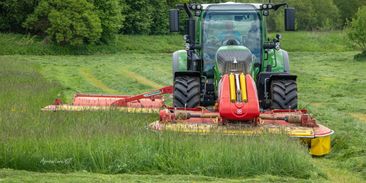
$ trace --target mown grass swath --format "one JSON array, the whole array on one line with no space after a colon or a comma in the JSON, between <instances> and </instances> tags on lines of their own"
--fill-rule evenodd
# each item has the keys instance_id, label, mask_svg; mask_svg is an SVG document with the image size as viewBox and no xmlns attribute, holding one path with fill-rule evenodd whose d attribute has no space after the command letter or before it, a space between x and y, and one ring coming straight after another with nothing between
<instances>
[{"instance_id":1,"label":"mown grass swath","mask_svg":"<svg viewBox=\"0 0 366 183\"><path fill-rule=\"evenodd\" d=\"M157 119L157 115L152 114L148 115L122 113L114 111L103 112L49 113L42 113L39 109L50 102L62 87L58 84L46 81L32 64L3 57L1 61L0 78L1 87L0 96L1 100L0 105L0 167L37 171L59 171L66 172L78 170L107 173L182 174L194 174L221 177L230 177L253 176L263 174L268 174L301 178L307 178L317 174L318 170L311 163L311 158L307 154L306 149L297 141L280 135L276 136L266 135L259 137L242 137L213 135L194 135L152 132L146 128L147 124Z\"/></svg>"}]
</instances>

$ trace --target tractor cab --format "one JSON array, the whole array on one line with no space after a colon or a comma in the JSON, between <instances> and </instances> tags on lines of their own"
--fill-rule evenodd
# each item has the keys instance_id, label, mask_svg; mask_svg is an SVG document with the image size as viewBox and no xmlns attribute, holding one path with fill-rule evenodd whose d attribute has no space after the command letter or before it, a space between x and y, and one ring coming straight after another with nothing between
<instances>
[{"instance_id":1,"label":"tractor cab","mask_svg":"<svg viewBox=\"0 0 366 183\"><path fill-rule=\"evenodd\" d=\"M222 68L220 69L223 60L228 61L226 60L241 62L244 57L250 58L250 62L260 60L262 54L261 41L262 41L261 37L260 12L256 10L255 5L245 4L240 4L239 6L235 4L226 4L222 5L215 5L207 6L205 13L202 16L203 21L202 26L202 38L201 36L202 47L201 54L203 59L204 71L206 72L214 68L214 66L217 62L216 72L222 73Z\"/></svg>"}]
</instances>

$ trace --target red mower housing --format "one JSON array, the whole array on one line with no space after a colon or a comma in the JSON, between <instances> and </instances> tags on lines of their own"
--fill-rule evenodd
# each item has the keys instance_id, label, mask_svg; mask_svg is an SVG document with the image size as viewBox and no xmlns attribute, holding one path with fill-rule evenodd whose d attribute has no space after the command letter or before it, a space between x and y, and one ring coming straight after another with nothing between
<instances>
[{"instance_id":1,"label":"red mower housing","mask_svg":"<svg viewBox=\"0 0 366 183\"><path fill-rule=\"evenodd\" d=\"M225 120L243 121L247 121L255 119L259 117L260 111L256 88L254 84L254 81L250 75L246 74L242 79L246 79L244 83L246 83L245 87L240 88L247 91L241 91L246 93L247 101L232 101L231 98L232 93L230 93L234 86L230 86L230 82L229 75L227 74L222 77L221 84L219 88L219 92L218 105L219 113L222 119Z\"/></svg>"}]
</instances>

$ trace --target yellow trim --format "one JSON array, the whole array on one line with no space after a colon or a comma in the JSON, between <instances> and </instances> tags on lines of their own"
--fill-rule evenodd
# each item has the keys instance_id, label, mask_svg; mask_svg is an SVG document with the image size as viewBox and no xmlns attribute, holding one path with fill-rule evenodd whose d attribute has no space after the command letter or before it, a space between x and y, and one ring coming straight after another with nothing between
<instances>
[{"instance_id":1,"label":"yellow trim","mask_svg":"<svg viewBox=\"0 0 366 183\"><path fill-rule=\"evenodd\" d=\"M287 134L288 136L297 138L301 139L304 143L309 144L309 154L316 156L322 156L330 153L331 149L331 141L330 134L327 136L314 138L314 132L312 128L300 127L285 127L275 126L277 127L262 126L251 128L238 128L234 129L219 125L215 124L204 124L174 123L161 123L157 120L149 125L152 130L156 125L161 126L159 130L180 132L187 133L196 133L200 134L213 133L217 133L229 135L257 135L265 133L276 134Z\"/></svg>"},{"instance_id":2,"label":"yellow trim","mask_svg":"<svg viewBox=\"0 0 366 183\"><path fill-rule=\"evenodd\" d=\"M298 127L292 127L270 126L261 126L250 128L243 127L243 128L233 128L217 125L216 123L212 124L207 124L201 123L197 124L185 123L181 123L166 123L164 124L160 123L163 126L163 130L180 132L197 133L206 133L217 132L225 134L254 134L263 133L280 134L284 133L289 135L291 137L295 137L303 139L307 139L311 140L314 136L314 132L312 128ZM154 123L158 123L160 122L156 122Z\"/></svg>"},{"instance_id":3,"label":"yellow trim","mask_svg":"<svg viewBox=\"0 0 366 183\"><path fill-rule=\"evenodd\" d=\"M290 136L297 137L295 136L300 137L314 137L314 133L313 129L309 128L304 128L298 127L300 128L293 128L289 130L288 129L288 133Z\"/></svg>"},{"instance_id":4,"label":"yellow trim","mask_svg":"<svg viewBox=\"0 0 366 183\"><path fill-rule=\"evenodd\" d=\"M233 73L232 72L229 76L230 92L230 100L231 102L235 102L236 100L236 91L235 82L235 78Z\"/></svg>"},{"instance_id":5,"label":"yellow trim","mask_svg":"<svg viewBox=\"0 0 366 183\"><path fill-rule=\"evenodd\" d=\"M162 109L158 108L141 108L127 107L123 107L103 106L83 106L63 105L50 105L52 106L48 106L42 109L42 111L108 111L112 110L132 113L160 113L158 112Z\"/></svg>"},{"instance_id":6,"label":"yellow trim","mask_svg":"<svg viewBox=\"0 0 366 183\"><path fill-rule=\"evenodd\" d=\"M326 136L322 137L318 137L313 139L311 139L310 145L310 154L316 156L322 156L330 153L331 149L331 141L330 136Z\"/></svg>"},{"instance_id":7,"label":"yellow trim","mask_svg":"<svg viewBox=\"0 0 366 183\"><path fill-rule=\"evenodd\" d=\"M240 84L241 88L242 100L243 102L247 102L247 88L245 75L242 73L240 75Z\"/></svg>"}]
</instances>

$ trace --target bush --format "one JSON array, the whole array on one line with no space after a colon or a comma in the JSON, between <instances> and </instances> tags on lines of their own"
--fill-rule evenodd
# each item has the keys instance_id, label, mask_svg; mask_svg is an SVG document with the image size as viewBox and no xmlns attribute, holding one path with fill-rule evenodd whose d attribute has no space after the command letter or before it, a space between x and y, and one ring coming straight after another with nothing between
<instances>
[{"instance_id":1,"label":"bush","mask_svg":"<svg viewBox=\"0 0 366 183\"><path fill-rule=\"evenodd\" d=\"M363 53L357 56L356 57L356 58L360 58L365 57L366 53L366 6L363 6L359 8L355 16L349 24L348 31L347 29L348 37L352 42L352 44L360 48L363 52Z\"/></svg>"},{"instance_id":2,"label":"bush","mask_svg":"<svg viewBox=\"0 0 366 183\"><path fill-rule=\"evenodd\" d=\"M101 38L102 27L100 18L94 13L95 9L92 3L85 0L81 0L77 1L73 0L41 0L34 13L28 17L25 23L24 22L25 27L37 33L45 34L53 41L62 45L66 45L69 44L75 46L87 43L93 43Z\"/></svg>"}]
</instances>

